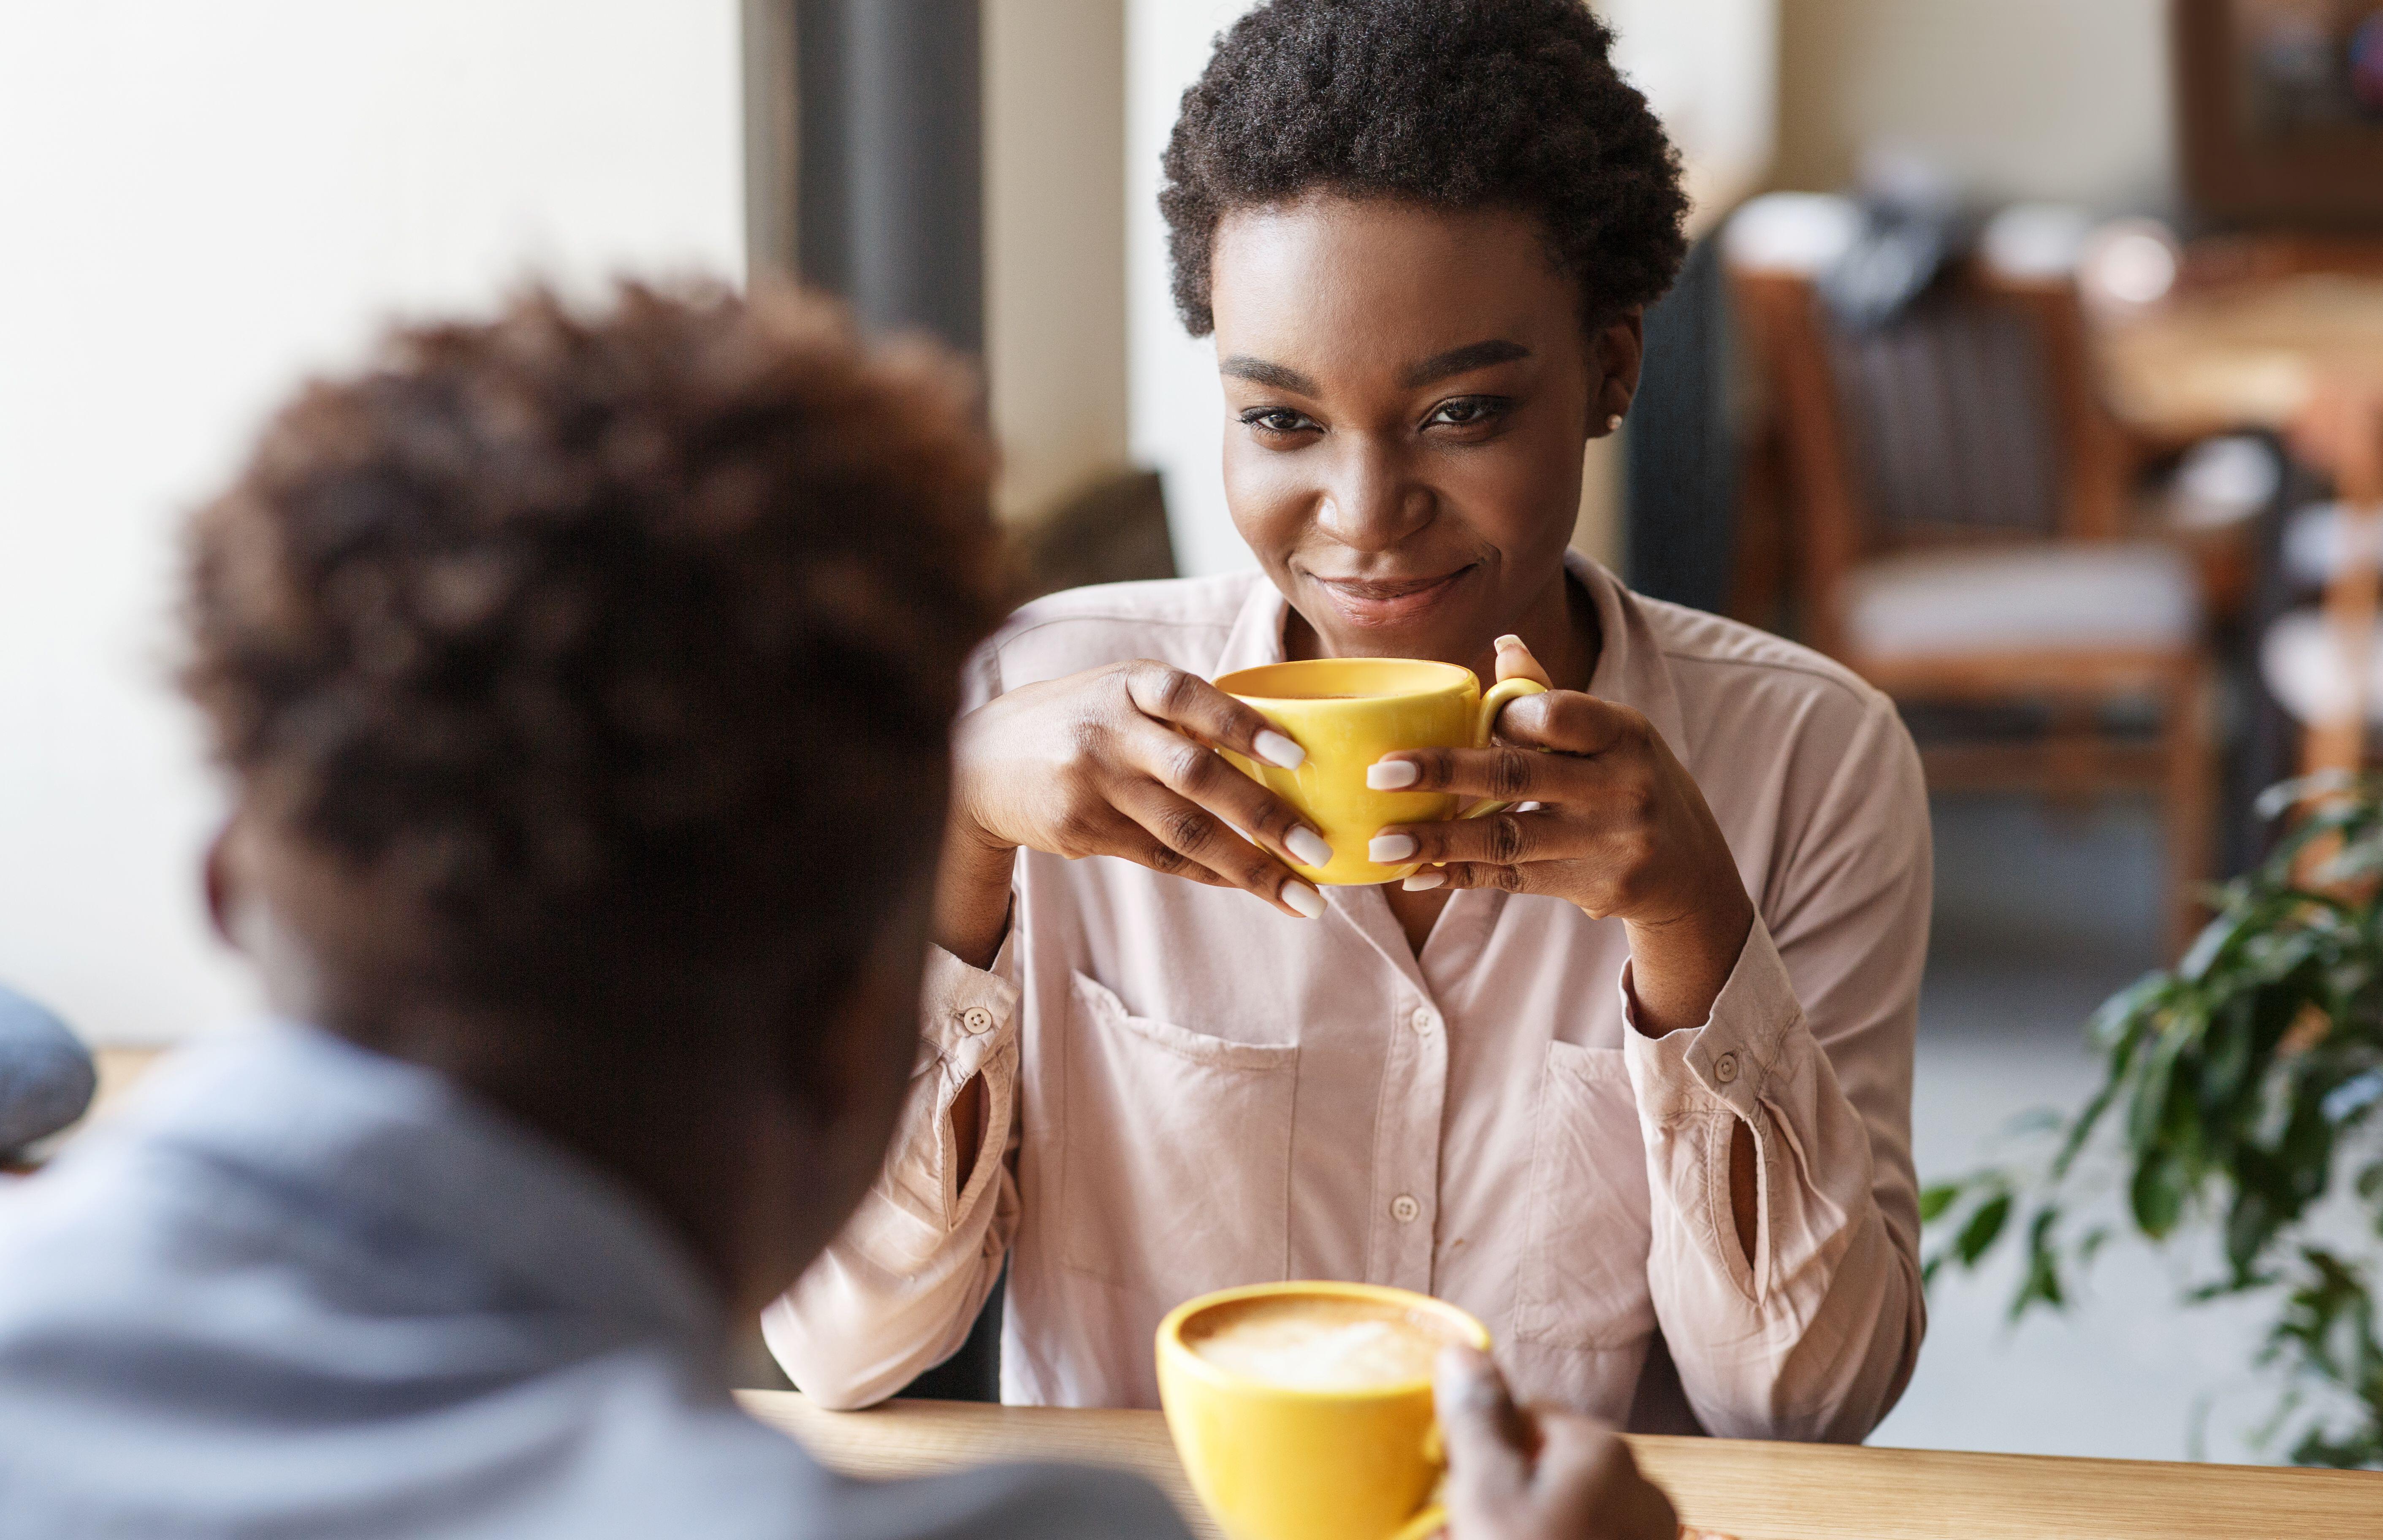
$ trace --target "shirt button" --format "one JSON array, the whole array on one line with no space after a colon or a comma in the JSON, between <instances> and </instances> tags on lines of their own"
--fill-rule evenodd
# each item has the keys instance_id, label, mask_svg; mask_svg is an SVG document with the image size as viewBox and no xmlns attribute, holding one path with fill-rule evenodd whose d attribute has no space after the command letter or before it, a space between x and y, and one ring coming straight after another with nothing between
<instances>
[{"instance_id":1,"label":"shirt button","mask_svg":"<svg viewBox=\"0 0 2383 1540\"><path fill-rule=\"evenodd\" d=\"M1401 1194L1394 1199L1390 1205L1390 1211L1394 1218L1401 1224L1411 1223L1420 1215L1421 1208L1417 1201L1411 1195Z\"/></svg>"},{"instance_id":2,"label":"shirt button","mask_svg":"<svg viewBox=\"0 0 2383 1540\"><path fill-rule=\"evenodd\" d=\"M1435 1023L1429 1008L1418 1006L1413 1014L1412 1022L1414 1029L1420 1034L1428 1034L1432 1029Z\"/></svg>"},{"instance_id":3,"label":"shirt button","mask_svg":"<svg viewBox=\"0 0 2383 1540\"><path fill-rule=\"evenodd\" d=\"M1734 1082L1738 1074L1738 1061L1735 1053L1724 1052L1713 1062L1713 1073L1716 1079L1724 1085Z\"/></svg>"},{"instance_id":4,"label":"shirt button","mask_svg":"<svg viewBox=\"0 0 2383 1540\"><path fill-rule=\"evenodd\" d=\"M971 1035L982 1035L992 1029L994 1025L994 1017L989 1010L981 1006L968 1008L959 1015L958 1021L965 1031Z\"/></svg>"}]
</instances>

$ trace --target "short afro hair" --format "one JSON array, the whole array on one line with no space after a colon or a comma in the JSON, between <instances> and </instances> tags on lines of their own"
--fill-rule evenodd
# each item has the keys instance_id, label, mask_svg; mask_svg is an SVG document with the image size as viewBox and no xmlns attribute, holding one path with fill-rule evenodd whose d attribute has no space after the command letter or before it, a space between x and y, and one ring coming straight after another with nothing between
<instances>
[{"instance_id":1,"label":"short afro hair","mask_svg":"<svg viewBox=\"0 0 2383 1540\"><path fill-rule=\"evenodd\" d=\"M234 485L192 518L185 593L188 691L204 712L216 752L265 826L368 880L391 931L420 935L408 960L468 997L558 1016L699 1025L702 1001L834 988L910 896L896 852L852 848L857 832L913 823L940 805L962 662L1004 609L974 385L957 365L924 348L870 350L836 305L791 292L630 286L586 309L536 290L486 321L403 327L356 374L307 385L270 421Z\"/></svg>"},{"instance_id":2,"label":"short afro hair","mask_svg":"<svg viewBox=\"0 0 2383 1540\"><path fill-rule=\"evenodd\" d=\"M1641 93L1620 78L1608 59L1612 35L1579 0L1270 0L1225 32L1201 78L1186 92L1164 160L1160 208L1168 227L1174 301L1193 336L1212 332L1211 255L1217 221L1232 208L1285 203L1318 188L1349 196L1401 198L1447 208L1510 207L1541 222L1557 265L1581 287L1584 324L1598 324L1661 296L1685 255L1682 224L1687 206L1676 154Z\"/></svg>"}]
</instances>

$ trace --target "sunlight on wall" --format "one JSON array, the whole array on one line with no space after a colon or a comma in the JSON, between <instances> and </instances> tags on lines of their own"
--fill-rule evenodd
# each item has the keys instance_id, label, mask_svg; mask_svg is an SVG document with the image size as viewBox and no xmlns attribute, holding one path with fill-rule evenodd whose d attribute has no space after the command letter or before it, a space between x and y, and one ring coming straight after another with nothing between
<instances>
[{"instance_id":1,"label":"sunlight on wall","mask_svg":"<svg viewBox=\"0 0 2383 1540\"><path fill-rule=\"evenodd\" d=\"M49 1002L87 1035L105 1042L162 1040L219 1025L254 1007L243 972L209 937L197 899L196 857L220 809L187 715L167 688L175 532L180 513L225 474L258 416L305 369L346 361L390 313L485 305L532 264L582 286L615 269L743 271L738 23L733 0L81 0L0 13L0 206L8 212L0 277L11 314L0 357L0 978Z\"/></svg>"}]
</instances>

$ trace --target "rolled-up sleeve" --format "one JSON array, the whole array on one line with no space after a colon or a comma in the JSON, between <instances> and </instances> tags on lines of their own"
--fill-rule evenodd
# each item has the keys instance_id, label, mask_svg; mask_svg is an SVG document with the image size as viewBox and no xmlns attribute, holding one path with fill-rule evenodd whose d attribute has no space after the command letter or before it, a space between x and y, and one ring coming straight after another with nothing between
<instances>
[{"instance_id":1,"label":"rolled-up sleeve","mask_svg":"<svg viewBox=\"0 0 2383 1540\"><path fill-rule=\"evenodd\" d=\"M922 989L920 1053L895 1135L879 1177L838 1238L762 1316L763 1337L798 1388L824 1406L844 1410L878 1402L959 1349L995 1281L1017 1228L1019 1205L1014 1171L1020 993L1002 972L974 969L938 947L932 951ZM951 1107L962 1089L982 1074L985 1090L983 1127L975 1159L964 1169L953 1142Z\"/></svg>"},{"instance_id":2,"label":"rolled-up sleeve","mask_svg":"<svg viewBox=\"0 0 2383 1540\"><path fill-rule=\"evenodd\" d=\"M1722 1436L1859 1441L1891 1408L1910 1375L1925 1327L1908 1115L1912 1045L1927 935L1932 865L1924 784L1908 736L1884 700L1874 701L1836 780L1816 807L1780 891L1767 894L1736 965L1703 1025L1659 1037L1625 1032L1625 1054L1647 1152L1653 1229L1648 1269L1656 1312L1691 1406L1707 1431ZM1750 1128L1757 1155L1759 1204L1754 1256L1744 1254L1733 1221L1729 1167L1732 1136L1740 1123ZM1626 967L1622 979L1625 1016L1635 1010Z\"/></svg>"}]
</instances>

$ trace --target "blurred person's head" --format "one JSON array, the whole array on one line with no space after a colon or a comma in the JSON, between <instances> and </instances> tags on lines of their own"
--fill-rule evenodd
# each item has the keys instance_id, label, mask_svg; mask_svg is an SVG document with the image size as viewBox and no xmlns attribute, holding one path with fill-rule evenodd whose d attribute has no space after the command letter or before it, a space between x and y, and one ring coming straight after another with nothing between
<instances>
[{"instance_id":1,"label":"blurred person's head","mask_svg":"<svg viewBox=\"0 0 2383 1540\"><path fill-rule=\"evenodd\" d=\"M1234 522L1301 617L1335 654L1405 654L1473 663L1500 634L1563 598L1561 560L1577 518L1585 444L1627 410L1638 378L1643 309L1665 291L1683 259L1685 199L1676 156L1641 94L1618 76L1608 56L1612 37L1580 0L1272 0L1236 22L1186 96L1164 164L1175 301L1192 334L1214 332L1229 406L1223 462Z\"/></svg>"},{"instance_id":2,"label":"blurred person's head","mask_svg":"<svg viewBox=\"0 0 2383 1540\"><path fill-rule=\"evenodd\" d=\"M757 1308L830 1238L877 1168L914 1053L927 893L945 806L948 734L962 659L996 617L986 446L963 381L932 356L866 350L833 306L799 296L625 287L594 313L532 292L492 321L397 330L362 373L305 387L270 423L236 484L192 521L186 682L235 785L236 809L208 864L218 927L261 967L272 1008L447 1074L627 1180L674 1223L735 1303Z\"/></svg>"}]
</instances>

